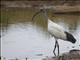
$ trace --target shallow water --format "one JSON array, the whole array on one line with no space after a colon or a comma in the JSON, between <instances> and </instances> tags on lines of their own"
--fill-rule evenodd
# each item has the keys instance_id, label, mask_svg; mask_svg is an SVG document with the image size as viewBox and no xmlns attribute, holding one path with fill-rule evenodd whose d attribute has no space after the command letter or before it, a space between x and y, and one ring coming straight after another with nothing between
<instances>
[{"instance_id":1,"label":"shallow water","mask_svg":"<svg viewBox=\"0 0 80 60\"><path fill-rule=\"evenodd\" d=\"M38 15L35 19L35 21L33 24L31 20L32 14L34 14L32 10L31 11L26 9L19 10L18 8L18 10L14 9L10 10L8 10L2 13L3 20L8 19L8 25L6 24L7 25L6 28L3 28L2 33L1 44L2 42L2 57L5 57L7 59L13 59L17 58L21 60L23 60L27 57L29 59L34 59L32 60L39 59L44 58L44 57L48 56L52 57L50 56L54 56L53 52L55 40L54 37L50 37L50 36L47 31L47 25L48 25L46 20L43 19L45 19L42 14ZM71 43L66 41L60 40L59 39L60 49L60 54L65 53L63 52L67 52L72 49L80 49L80 16L76 15L67 15L64 14L60 15L53 15L56 17L50 16L48 17L53 20L55 22L59 24L64 27L65 30L70 32L70 33L74 35L74 36L77 40L78 41L74 44ZM4 27L5 25L5 21L3 25ZM5 17L7 18L4 18Z\"/></svg>"},{"instance_id":2,"label":"shallow water","mask_svg":"<svg viewBox=\"0 0 80 60\"><path fill-rule=\"evenodd\" d=\"M8 59L12 58L16 58L16 57L20 59L27 57L30 58L43 58L47 56L55 56L53 55L54 41L55 43L54 37L49 38L48 35L45 34L47 33L40 28L31 24L31 23L25 25L21 23L17 24L11 24L8 28L7 33L3 36L2 37L2 56L7 58ZM79 47L80 41L79 42L80 38L79 35L80 37L80 27L77 27L77 30L72 34L76 37L77 41L75 44L73 44L71 43L66 41L60 40L59 39L60 49L60 54L65 53L63 52L67 52L72 49L76 49L80 49L80 45ZM74 48L73 47L74 45ZM41 56L38 56L39 55Z\"/></svg>"}]
</instances>

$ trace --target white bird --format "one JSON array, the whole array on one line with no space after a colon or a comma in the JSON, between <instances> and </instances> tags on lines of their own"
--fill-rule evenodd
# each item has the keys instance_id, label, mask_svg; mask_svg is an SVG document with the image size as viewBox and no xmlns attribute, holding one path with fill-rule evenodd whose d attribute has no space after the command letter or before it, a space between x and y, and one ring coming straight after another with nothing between
<instances>
[{"instance_id":1,"label":"white bird","mask_svg":"<svg viewBox=\"0 0 80 60\"><path fill-rule=\"evenodd\" d=\"M59 45L57 40L60 39L65 40L63 41L68 41L74 43L76 42L76 40L73 35L66 31L65 31L63 27L55 23L49 19L48 20L48 31L51 35L52 36L54 37L56 41L55 42L55 46L53 52L56 57L55 50L57 46L58 48L58 56L59 54ZM32 18L33 21L34 19L34 17L41 12L45 13L44 17L47 19L46 11L45 10L41 10L35 14L34 15Z\"/></svg>"},{"instance_id":2,"label":"white bird","mask_svg":"<svg viewBox=\"0 0 80 60\"><path fill-rule=\"evenodd\" d=\"M66 31L65 31L63 27L55 23L49 19L48 20L48 31L53 37L54 35L55 41L56 39L55 46L53 52L56 57L55 50L57 46L58 48L58 56L59 54L59 45L57 41L59 39L63 39L61 40L68 41L74 43L76 42L76 40L73 35Z\"/></svg>"}]
</instances>

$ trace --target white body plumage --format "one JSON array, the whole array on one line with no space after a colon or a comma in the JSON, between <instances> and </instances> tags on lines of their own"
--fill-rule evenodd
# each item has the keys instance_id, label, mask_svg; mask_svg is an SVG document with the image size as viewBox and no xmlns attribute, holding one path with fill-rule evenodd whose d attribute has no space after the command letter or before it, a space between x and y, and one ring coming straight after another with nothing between
<instances>
[{"instance_id":1,"label":"white body plumage","mask_svg":"<svg viewBox=\"0 0 80 60\"><path fill-rule=\"evenodd\" d=\"M56 38L66 40L66 34L64 32L64 28L57 24L53 22L49 19L48 20L48 32L53 36Z\"/></svg>"},{"instance_id":2,"label":"white body plumage","mask_svg":"<svg viewBox=\"0 0 80 60\"><path fill-rule=\"evenodd\" d=\"M65 31L65 29L61 26L55 23L49 19L48 20L48 32L53 36L58 39L63 39L61 40L69 41L73 43L77 42L76 41L76 40L73 36L73 35Z\"/></svg>"}]
</instances>

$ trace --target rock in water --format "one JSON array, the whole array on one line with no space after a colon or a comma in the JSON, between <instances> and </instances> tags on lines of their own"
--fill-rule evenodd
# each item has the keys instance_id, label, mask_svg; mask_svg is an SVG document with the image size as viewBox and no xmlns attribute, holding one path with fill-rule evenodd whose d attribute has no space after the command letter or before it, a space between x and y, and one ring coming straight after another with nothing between
<instances>
[{"instance_id":1,"label":"rock in water","mask_svg":"<svg viewBox=\"0 0 80 60\"><path fill-rule=\"evenodd\" d=\"M65 53L60 56L54 57L49 57L51 58L48 57L42 60L80 60L80 50L74 49L72 50L71 50L67 53Z\"/></svg>"}]
</instances>

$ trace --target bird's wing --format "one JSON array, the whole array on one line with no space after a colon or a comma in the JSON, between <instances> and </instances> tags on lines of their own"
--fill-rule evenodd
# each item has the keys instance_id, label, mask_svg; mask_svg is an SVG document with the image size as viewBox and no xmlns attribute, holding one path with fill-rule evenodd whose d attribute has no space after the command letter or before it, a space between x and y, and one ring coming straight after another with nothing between
<instances>
[{"instance_id":1,"label":"bird's wing","mask_svg":"<svg viewBox=\"0 0 80 60\"><path fill-rule=\"evenodd\" d=\"M62 39L66 39L66 34L64 32L64 28L57 24L53 22L49 19L48 20L48 29L49 33L57 38Z\"/></svg>"},{"instance_id":2,"label":"bird's wing","mask_svg":"<svg viewBox=\"0 0 80 60\"><path fill-rule=\"evenodd\" d=\"M48 23L50 26L54 26L56 28L60 30L64 30L65 29L61 26L55 23L49 19L48 18Z\"/></svg>"}]
</instances>

